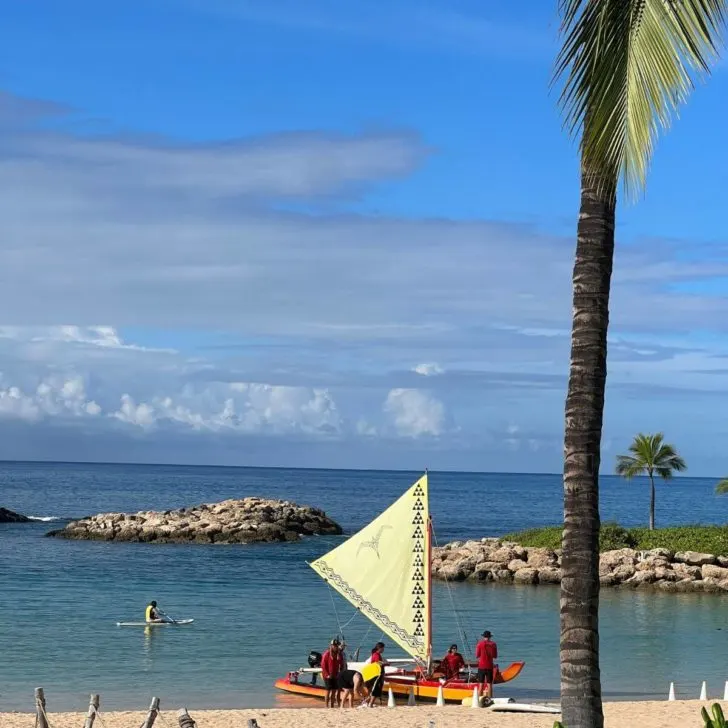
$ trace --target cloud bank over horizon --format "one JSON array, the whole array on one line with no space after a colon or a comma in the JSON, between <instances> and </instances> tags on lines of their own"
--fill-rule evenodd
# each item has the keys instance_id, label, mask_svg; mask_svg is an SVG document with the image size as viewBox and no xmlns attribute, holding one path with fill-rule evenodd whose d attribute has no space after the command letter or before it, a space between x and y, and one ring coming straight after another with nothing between
<instances>
[{"instance_id":1,"label":"cloud bank over horizon","mask_svg":"<svg viewBox=\"0 0 728 728\"><path fill-rule=\"evenodd\" d=\"M7 192L0 201L0 305L7 325L0 327L0 457L170 460L251 464L475 468L493 470L559 470L564 392L568 365L573 238L550 228L509 220L379 215L357 211L373 190L415 176L439 151L408 129L342 134L316 130L201 143L115 133L87 133L80 113L49 102L0 94L0 181ZM726 387L728 300L722 288L728 274L728 241L640 239L619 246L614 277L605 457L638 430L664 429L673 442L690 435L687 459L700 458L700 471L709 473L726 463L694 434L702 428L720 438L724 425L702 414Z\"/></svg>"}]
</instances>

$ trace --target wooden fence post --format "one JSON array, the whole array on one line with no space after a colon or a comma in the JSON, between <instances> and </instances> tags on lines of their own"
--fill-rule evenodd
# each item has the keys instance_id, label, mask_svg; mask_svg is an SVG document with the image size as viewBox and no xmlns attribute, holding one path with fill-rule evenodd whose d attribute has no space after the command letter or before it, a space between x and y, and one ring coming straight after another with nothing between
<instances>
[{"instance_id":1,"label":"wooden fence post","mask_svg":"<svg viewBox=\"0 0 728 728\"><path fill-rule=\"evenodd\" d=\"M44 691L42 687L35 688L36 719L36 724L38 728L49 728L45 710L46 704L45 702Z\"/></svg>"},{"instance_id":2,"label":"wooden fence post","mask_svg":"<svg viewBox=\"0 0 728 728\"><path fill-rule=\"evenodd\" d=\"M91 694L87 716L84 724L84 728L93 728L97 710L98 710L100 703L100 699L98 694Z\"/></svg>"},{"instance_id":3,"label":"wooden fence post","mask_svg":"<svg viewBox=\"0 0 728 728\"><path fill-rule=\"evenodd\" d=\"M179 728L197 728L197 724L195 722L191 717L188 712L186 708L183 708L178 711L178 716Z\"/></svg>"},{"instance_id":4,"label":"wooden fence post","mask_svg":"<svg viewBox=\"0 0 728 728\"><path fill-rule=\"evenodd\" d=\"M158 714L159 710L160 701L158 697L153 697L152 700L147 717L141 727L142 728L152 728Z\"/></svg>"}]
</instances>

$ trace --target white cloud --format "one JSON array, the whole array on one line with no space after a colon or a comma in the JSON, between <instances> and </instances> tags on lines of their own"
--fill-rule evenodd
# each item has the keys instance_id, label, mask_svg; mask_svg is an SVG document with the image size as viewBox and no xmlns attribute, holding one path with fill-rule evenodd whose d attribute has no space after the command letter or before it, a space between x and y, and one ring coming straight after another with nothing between
<instances>
[{"instance_id":1,"label":"white cloud","mask_svg":"<svg viewBox=\"0 0 728 728\"><path fill-rule=\"evenodd\" d=\"M0 201L4 232L0 244L0 310L15 311L17 325L53 326L68 320L81 324L67 336L117 346L94 322L107 321L119 326L232 330L248 336L308 337L327 342L351 341L417 347L408 354L423 363L436 354L442 367L454 368L441 352L470 352L456 362L464 368L502 353L482 350L482 341L492 332L558 340L570 313L572 242L527 226L487 221L369 217L341 213L329 197L346 193L351 184L370 183L411 172L426 154L421 141L409 134L350 135L294 134L219 145L170 145L164 140L142 143L131 139L31 132L7 134L0 142L0 183L7 192ZM676 285L718 282L728 273L728 246L714 245L698 254L696 241L647 241L621 248L615 270L611 317L614 334L687 334L698 329L728 332L728 297L674 290ZM281 204L294 197L327 204L315 214L281 211ZM532 342L511 353L520 361L537 346Z\"/></svg>"},{"instance_id":2,"label":"white cloud","mask_svg":"<svg viewBox=\"0 0 728 728\"><path fill-rule=\"evenodd\" d=\"M154 427L157 419L153 407L146 403L141 403L137 405L134 400L129 394L126 393L121 396L121 405L118 411L112 413L112 416L125 423L139 427L143 429L150 429Z\"/></svg>"},{"instance_id":3,"label":"white cloud","mask_svg":"<svg viewBox=\"0 0 728 728\"><path fill-rule=\"evenodd\" d=\"M326 390L237 382L225 387L208 387L196 390L188 387L172 396L156 396L150 401L137 404L133 397L125 392L121 399L121 407L110 415L125 423L147 430L169 424L198 431L277 435L302 434L328 436L341 433L344 424L331 393Z\"/></svg>"},{"instance_id":4,"label":"white cloud","mask_svg":"<svg viewBox=\"0 0 728 728\"><path fill-rule=\"evenodd\" d=\"M445 408L443 403L430 394L421 390L397 388L390 391L387 396L384 406L384 410L391 418L396 431L399 435L409 437L418 437L426 435L437 436L443 433L445 424Z\"/></svg>"},{"instance_id":5,"label":"white cloud","mask_svg":"<svg viewBox=\"0 0 728 728\"><path fill-rule=\"evenodd\" d=\"M424 363L416 365L413 369L414 372L423 376L435 376L443 373L444 369L438 364L433 362L431 363Z\"/></svg>"},{"instance_id":6,"label":"white cloud","mask_svg":"<svg viewBox=\"0 0 728 728\"><path fill-rule=\"evenodd\" d=\"M148 433L171 427L194 432L217 432L241 435L284 435L297 434L327 437L345 434L348 426L331 392L325 388L276 385L254 382L187 381L187 367L205 368L206 363L198 358L189 359L174 351L145 348L125 341L114 327L89 327L59 326L42 328L0 327L0 360L4 369L0 385L0 417L34 422L75 418L97 418L96 428L103 428L103 421L122 423ZM86 385L93 381L95 397L89 396Z\"/></svg>"},{"instance_id":7,"label":"white cloud","mask_svg":"<svg viewBox=\"0 0 728 728\"><path fill-rule=\"evenodd\" d=\"M39 344L51 342L60 342L106 348L138 350L144 348L137 345L123 342L115 328L110 326L87 326L65 325L41 326L25 327L0 325L0 338L10 339L31 344Z\"/></svg>"},{"instance_id":8,"label":"white cloud","mask_svg":"<svg viewBox=\"0 0 728 728\"><path fill-rule=\"evenodd\" d=\"M84 380L79 376L68 378L53 376L40 381L34 391L26 394L19 386L11 385L0 389L0 416L19 419L32 422L51 417L95 417L101 413L101 407L87 396Z\"/></svg>"},{"instance_id":9,"label":"white cloud","mask_svg":"<svg viewBox=\"0 0 728 728\"><path fill-rule=\"evenodd\" d=\"M47 114L50 106L0 95L0 183L7 192L0 200L0 310L13 312L15 326L0 327L0 411L5 422L58 422L130 435L144 443L179 431L218 442L218 435L316 438L318 442L353 440L372 448L396 437L399 448L439 444L481 452L484 438L498 453L514 439L520 452L559 453L568 352L573 241L524 225L488 221L362 216L339 204L339 196L354 195L360 186L409 173L426 153L418 138L407 133L349 135L295 134L217 145L173 145L166 142L40 132L16 127ZM697 410L706 391L720 397L728 387L728 297L717 293L728 270L728 245L643 239L621 247L614 273L607 438L622 441L638 418L653 417L668 432L696 421L715 432L720 419L706 421ZM523 431L482 435L505 411L523 426ZM149 347L161 335L172 347Z\"/></svg>"}]
</instances>

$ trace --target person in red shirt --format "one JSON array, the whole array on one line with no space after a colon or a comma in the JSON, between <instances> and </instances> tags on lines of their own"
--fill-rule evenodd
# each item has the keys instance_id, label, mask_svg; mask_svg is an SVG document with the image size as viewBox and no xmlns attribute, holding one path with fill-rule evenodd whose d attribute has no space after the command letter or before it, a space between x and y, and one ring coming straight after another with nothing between
<instances>
[{"instance_id":1,"label":"person in red shirt","mask_svg":"<svg viewBox=\"0 0 728 728\"><path fill-rule=\"evenodd\" d=\"M465 663L463 656L458 651L457 645L454 644L450 646L448 653L441 661L439 667L447 681L456 678L464 667Z\"/></svg>"},{"instance_id":2,"label":"person in red shirt","mask_svg":"<svg viewBox=\"0 0 728 728\"><path fill-rule=\"evenodd\" d=\"M339 675L345 668L345 662L343 653L340 647L340 643L338 639L333 639L328 648L322 657L321 664L321 671L326 690L325 701L326 707L335 708L339 702L339 690L338 681Z\"/></svg>"},{"instance_id":3,"label":"person in red shirt","mask_svg":"<svg viewBox=\"0 0 728 728\"><path fill-rule=\"evenodd\" d=\"M483 685L483 693L488 699L492 699L492 688L494 673L494 661L498 656L497 644L491 639L491 632L486 630L482 635L483 639L476 644L476 650L475 655L478 662L478 682Z\"/></svg>"}]
</instances>

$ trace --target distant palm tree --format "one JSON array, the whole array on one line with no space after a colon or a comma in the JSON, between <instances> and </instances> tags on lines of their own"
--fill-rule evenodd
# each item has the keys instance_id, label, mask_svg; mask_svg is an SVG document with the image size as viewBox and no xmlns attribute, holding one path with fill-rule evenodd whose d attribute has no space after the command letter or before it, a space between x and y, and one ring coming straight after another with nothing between
<instances>
[{"instance_id":1,"label":"distant palm tree","mask_svg":"<svg viewBox=\"0 0 728 728\"><path fill-rule=\"evenodd\" d=\"M649 530L655 530L655 493L654 476L656 475L664 480L672 479L674 472L683 472L687 467L685 461L679 456L673 446L664 442L664 433L649 435L639 433L628 448L632 455L621 455L617 456L616 474L628 479L641 475L648 475L650 482L651 490L649 524Z\"/></svg>"},{"instance_id":2,"label":"distant palm tree","mask_svg":"<svg viewBox=\"0 0 728 728\"><path fill-rule=\"evenodd\" d=\"M723 478L717 485L715 490L716 494L721 495L728 494L728 478Z\"/></svg>"},{"instance_id":3,"label":"distant palm tree","mask_svg":"<svg viewBox=\"0 0 728 728\"><path fill-rule=\"evenodd\" d=\"M573 311L570 366L565 417L564 468L564 520L560 617L561 704L564 724L571 728L603 728L599 658L598 610L599 602L599 476L607 358L610 284L614 257L615 221L620 180L631 194L642 190L658 132L668 125L678 106L688 98L695 77L702 75L716 58L728 0L560 0L563 45L557 62L556 76L565 80L561 101L569 128L580 137L581 167L581 200L573 275Z\"/></svg>"}]
</instances>

